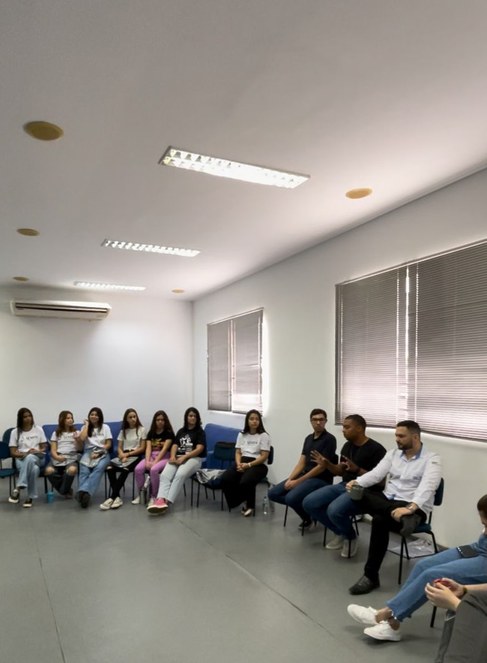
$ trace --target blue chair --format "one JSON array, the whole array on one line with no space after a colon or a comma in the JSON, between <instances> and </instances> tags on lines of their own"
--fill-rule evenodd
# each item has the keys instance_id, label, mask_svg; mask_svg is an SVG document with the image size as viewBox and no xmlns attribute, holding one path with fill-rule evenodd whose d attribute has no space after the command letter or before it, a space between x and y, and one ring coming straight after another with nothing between
<instances>
[{"instance_id":1,"label":"blue chair","mask_svg":"<svg viewBox=\"0 0 487 663\"><path fill-rule=\"evenodd\" d=\"M15 487L15 478L17 473L13 459L11 457L9 446L10 435L13 428L9 428L4 432L0 446L0 479L9 478L9 493L10 495ZM11 461L11 467L3 467L3 461L10 459Z\"/></svg>"}]
</instances>

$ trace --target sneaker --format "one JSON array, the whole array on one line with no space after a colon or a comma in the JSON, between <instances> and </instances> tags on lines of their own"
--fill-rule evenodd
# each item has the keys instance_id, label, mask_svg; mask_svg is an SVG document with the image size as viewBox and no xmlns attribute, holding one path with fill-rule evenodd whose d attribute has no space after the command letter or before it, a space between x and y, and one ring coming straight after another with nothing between
<instances>
[{"instance_id":1,"label":"sneaker","mask_svg":"<svg viewBox=\"0 0 487 663\"><path fill-rule=\"evenodd\" d=\"M100 510L110 510L114 501L112 498L108 498L101 504L100 505Z\"/></svg>"},{"instance_id":2,"label":"sneaker","mask_svg":"<svg viewBox=\"0 0 487 663\"><path fill-rule=\"evenodd\" d=\"M347 608L348 613L356 622L367 625L377 625L376 616L378 611L370 606L366 607L355 604L350 604Z\"/></svg>"},{"instance_id":3,"label":"sneaker","mask_svg":"<svg viewBox=\"0 0 487 663\"><path fill-rule=\"evenodd\" d=\"M353 595L360 595L368 593L375 589L380 587L380 583L379 579L373 580L364 575L353 585L349 589L349 593Z\"/></svg>"},{"instance_id":4,"label":"sneaker","mask_svg":"<svg viewBox=\"0 0 487 663\"><path fill-rule=\"evenodd\" d=\"M325 548L329 550L337 550L342 549L345 540L343 536L339 535L337 535L329 541L330 542L326 544ZM347 545L348 547L348 541L346 541Z\"/></svg>"},{"instance_id":5,"label":"sneaker","mask_svg":"<svg viewBox=\"0 0 487 663\"><path fill-rule=\"evenodd\" d=\"M299 529L303 531L303 530L308 529L310 528L312 524L312 520L311 519L307 519L300 522Z\"/></svg>"},{"instance_id":6,"label":"sneaker","mask_svg":"<svg viewBox=\"0 0 487 663\"><path fill-rule=\"evenodd\" d=\"M342 546L341 555L342 558L350 558L354 557L357 553L358 549L358 543L357 538L350 540L345 539Z\"/></svg>"},{"instance_id":7,"label":"sneaker","mask_svg":"<svg viewBox=\"0 0 487 663\"><path fill-rule=\"evenodd\" d=\"M141 498L140 493L138 496L133 499L131 503L135 505L139 505L141 502Z\"/></svg>"},{"instance_id":8,"label":"sneaker","mask_svg":"<svg viewBox=\"0 0 487 663\"><path fill-rule=\"evenodd\" d=\"M23 506L23 508L30 508L33 506L33 502L32 498L28 498L24 501Z\"/></svg>"},{"instance_id":9,"label":"sneaker","mask_svg":"<svg viewBox=\"0 0 487 663\"><path fill-rule=\"evenodd\" d=\"M254 511L252 508L247 508L241 512L244 517L248 517L252 515Z\"/></svg>"},{"instance_id":10,"label":"sneaker","mask_svg":"<svg viewBox=\"0 0 487 663\"><path fill-rule=\"evenodd\" d=\"M399 629L395 630L390 625L387 621L383 621L374 625L364 629L364 634L377 640L388 641L401 641L401 634Z\"/></svg>"},{"instance_id":11,"label":"sneaker","mask_svg":"<svg viewBox=\"0 0 487 663\"><path fill-rule=\"evenodd\" d=\"M14 488L11 494L8 499L8 502L14 504L18 504L20 499L20 491L18 488Z\"/></svg>"},{"instance_id":12,"label":"sneaker","mask_svg":"<svg viewBox=\"0 0 487 663\"><path fill-rule=\"evenodd\" d=\"M161 498L156 498L154 502L147 507L147 511L150 513L154 513L158 514L163 513L168 509L168 505L165 499Z\"/></svg>"},{"instance_id":13,"label":"sneaker","mask_svg":"<svg viewBox=\"0 0 487 663\"><path fill-rule=\"evenodd\" d=\"M88 508L88 507L90 503L90 495L88 492L84 491L79 491L78 494L78 498L81 508L85 508L84 509Z\"/></svg>"},{"instance_id":14,"label":"sneaker","mask_svg":"<svg viewBox=\"0 0 487 663\"><path fill-rule=\"evenodd\" d=\"M116 497L113 501L111 507L109 508L113 509L117 509L120 508L123 504L123 502L121 498L120 497Z\"/></svg>"}]
</instances>

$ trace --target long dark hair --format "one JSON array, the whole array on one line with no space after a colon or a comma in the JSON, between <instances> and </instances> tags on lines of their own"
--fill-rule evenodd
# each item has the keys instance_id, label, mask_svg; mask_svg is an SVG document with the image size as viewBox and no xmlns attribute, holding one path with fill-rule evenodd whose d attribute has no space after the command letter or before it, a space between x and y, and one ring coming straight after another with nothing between
<instances>
[{"instance_id":1,"label":"long dark hair","mask_svg":"<svg viewBox=\"0 0 487 663\"><path fill-rule=\"evenodd\" d=\"M93 412L97 413L98 417L98 429L101 429L104 423L104 418L102 410L98 407L92 407L89 412L88 417L88 438L89 436L90 438L93 433L94 427L90 420L90 416L92 412Z\"/></svg>"},{"instance_id":2,"label":"long dark hair","mask_svg":"<svg viewBox=\"0 0 487 663\"><path fill-rule=\"evenodd\" d=\"M170 433L170 437L174 437L174 433L173 428L169 419L165 411L159 410L154 413L150 429L147 435L147 439L150 440L155 439L157 435L156 419L161 415L164 419L163 432Z\"/></svg>"},{"instance_id":3,"label":"long dark hair","mask_svg":"<svg viewBox=\"0 0 487 663\"><path fill-rule=\"evenodd\" d=\"M201 417L199 411L194 407L190 407L185 411L184 418L184 424L183 428L189 431L188 426L188 418L189 414L194 413L196 416L196 422L195 429L203 427L202 426Z\"/></svg>"},{"instance_id":4,"label":"long dark hair","mask_svg":"<svg viewBox=\"0 0 487 663\"><path fill-rule=\"evenodd\" d=\"M66 427L66 420L69 415L73 416L73 413L70 411L64 410L60 412L58 419L58 426L56 430L56 437L59 438L65 432L74 432L76 429L74 423L67 428Z\"/></svg>"},{"instance_id":5,"label":"long dark hair","mask_svg":"<svg viewBox=\"0 0 487 663\"><path fill-rule=\"evenodd\" d=\"M258 416L259 420L259 425L256 431L259 434L266 432L263 423L261 414L257 409L252 409L247 412L245 419L244 427L242 433L250 433L249 420L250 416L254 414Z\"/></svg>"},{"instance_id":6,"label":"long dark hair","mask_svg":"<svg viewBox=\"0 0 487 663\"><path fill-rule=\"evenodd\" d=\"M126 430L130 428L127 419L128 415L133 411L136 415L136 433L138 434L139 429L142 427L142 423L140 421L137 411L133 408L128 408L125 412L123 416L122 424L122 428L123 438L126 439Z\"/></svg>"},{"instance_id":7,"label":"long dark hair","mask_svg":"<svg viewBox=\"0 0 487 663\"><path fill-rule=\"evenodd\" d=\"M29 413L32 417L32 428L35 424L34 423L34 418L32 412L29 408L23 407L18 410L17 417L17 435L19 440L21 434L24 430L23 425L23 420L24 414Z\"/></svg>"}]
</instances>

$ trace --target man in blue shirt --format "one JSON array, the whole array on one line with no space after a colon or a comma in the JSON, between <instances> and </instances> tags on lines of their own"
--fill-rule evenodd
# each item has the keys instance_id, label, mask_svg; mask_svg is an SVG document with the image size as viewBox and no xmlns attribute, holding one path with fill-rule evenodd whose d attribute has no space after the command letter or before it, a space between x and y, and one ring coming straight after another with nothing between
<instances>
[{"instance_id":1,"label":"man in blue shirt","mask_svg":"<svg viewBox=\"0 0 487 663\"><path fill-rule=\"evenodd\" d=\"M333 474L325 467L317 463L313 458L313 452L317 452L332 462L336 464L336 438L326 431L327 413L322 409L316 408L311 411L310 420L314 432L306 437L302 449L298 462L286 479L273 487L268 493L269 499L292 508L302 518L301 527L309 527L311 520L302 505L304 499L309 493L333 482Z\"/></svg>"}]
</instances>

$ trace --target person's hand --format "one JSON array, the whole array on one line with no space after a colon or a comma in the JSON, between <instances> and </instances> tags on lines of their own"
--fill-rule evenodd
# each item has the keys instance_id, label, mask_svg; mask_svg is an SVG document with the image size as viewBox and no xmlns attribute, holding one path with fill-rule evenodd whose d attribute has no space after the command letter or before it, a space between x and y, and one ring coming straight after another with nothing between
<instances>
[{"instance_id":1,"label":"person's hand","mask_svg":"<svg viewBox=\"0 0 487 663\"><path fill-rule=\"evenodd\" d=\"M57 458L58 462L65 462L67 460L65 456L61 455L58 455Z\"/></svg>"},{"instance_id":2,"label":"person's hand","mask_svg":"<svg viewBox=\"0 0 487 663\"><path fill-rule=\"evenodd\" d=\"M357 473L360 469L358 465L356 464L351 460L349 458L343 457L343 462L340 464L344 466L346 470L355 473Z\"/></svg>"},{"instance_id":3,"label":"person's hand","mask_svg":"<svg viewBox=\"0 0 487 663\"><path fill-rule=\"evenodd\" d=\"M351 480L346 484L346 488L347 492L350 492L353 486L357 483L356 480Z\"/></svg>"},{"instance_id":4,"label":"person's hand","mask_svg":"<svg viewBox=\"0 0 487 663\"><path fill-rule=\"evenodd\" d=\"M442 583L442 579L429 583L425 586L425 593L429 601L438 607L456 611L461 601L457 594L457 590L453 591L449 587ZM461 596L463 593L463 586L459 585L456 583L454 584L459 587L458 591Z\"/></svg>"},{"instance_id":5,"label":"person's hand","mask_svg":"<svg viewBox=\"0 0 487 663\"><path fill-rule=\"evenodd\" d=\"M289 479L285 482L284 487L285 489L289 491L297 485L298 485L296 480L293 480Z\"/></svg>"},{"instance_id":6,"label":"person's hand","mask_svg":"<svg viewBox=\"0 0 487 663\"><path fill-rule=\"evenodd\" d=\"M401 517L413 515L411 511L405 507L399 507L395 509L391 512L391 514L392 518L398 522L403 518Z\"/></svg>"},{"instance_id":7,"label":"person's hand","mask_svg":"<svg viewBox=\"0 0 487 663\"><path fill-rule=\"evenodd\" d=\"M328 461L322 454L315 450L312 450L310 456L312 461L314 462L321 467L326 467L328 463Z\"/></svg>"},{"instance_id":8,"label":"person's hand","mask_svg":"<svg viewBox=\"0 0 487 663\"><path fill-rule=\"evenodd\" d=\"M170 458L168 462L168 464L174 465L178 465L179 464L176 458Z\"/></svg>"},{"instance_id":9,"label":"person's hand","mask_svg":"<svg viewBox=\"0 0 487 663\"><path fill-rule=\"evenodd\" d=\"M236 464L236 470L239 472L244 472L243 464L239 462L239 463Z\"/></svg>"},{"instance_id":10,"label":"person's hand","mask_svg":"<svg viewBox=\"0 0 487 663\"><path fill-rule=\"evenodd\" d=\"M153 467L154 463L152 460L150 461L146 461L146 469L150 470Z\"/></svg>"}]
</instances>

